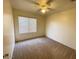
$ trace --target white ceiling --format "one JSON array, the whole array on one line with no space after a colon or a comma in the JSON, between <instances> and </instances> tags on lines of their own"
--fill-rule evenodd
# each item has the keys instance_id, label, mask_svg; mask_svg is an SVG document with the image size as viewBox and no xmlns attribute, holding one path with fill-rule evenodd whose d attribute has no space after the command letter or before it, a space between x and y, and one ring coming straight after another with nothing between
<instances>
[{"instance_id":1,"label":"white ceiling","mask_svg":"<svg viewBox=\"0 0 79 59\"><path fill-rule=\"evenodd\" d=\"M37 10L40 8L37 5L33 4L34 3L28 2L27 0L11 0L11 3L13 8L19 9L23 11L29 11L29 12L33 12L33 13L41 14L42 15L42 13L40 11ZM54 13L65 9L72 8L72 7L75 7L76 4L76 2L72 2L71 0L53 0L51 8L52 7L52 9L55 9L48 12L48 13L45 14L50 14L50 13ZM35 1L35 0L34 0ZM37 0L36 1L37 1Z\"/></svg>"}]
</instances>

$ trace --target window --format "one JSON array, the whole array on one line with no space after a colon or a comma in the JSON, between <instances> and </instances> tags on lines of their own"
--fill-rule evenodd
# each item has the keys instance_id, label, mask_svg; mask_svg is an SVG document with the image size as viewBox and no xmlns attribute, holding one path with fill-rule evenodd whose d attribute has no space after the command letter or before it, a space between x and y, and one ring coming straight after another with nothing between
<instances>
[{"instance_id":1,"label":"window","mask_svg":"<svg viewBox=\"0 0 79 59\"><path fill-rule=\"evenodd\" d=\"M22 17L20 16L18 17L19 27L19 33L26 33L37 32L37 19L33 18Z\"/></svg>"}]
</instances>

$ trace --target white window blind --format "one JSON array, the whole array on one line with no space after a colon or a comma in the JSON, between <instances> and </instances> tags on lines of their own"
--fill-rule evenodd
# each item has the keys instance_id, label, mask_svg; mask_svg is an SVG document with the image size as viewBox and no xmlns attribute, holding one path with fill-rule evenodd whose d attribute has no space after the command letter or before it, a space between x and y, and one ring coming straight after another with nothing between
<instances>
[{"instance_id":1,"label":"white window blind","mask_svg":"<svg viewBox=\"0 0 79 59\"><path fill-rule=\"evenodd\" d=\"M20 16L18 17L19 27L19 33L26 33L37 32L37 19L33 18L22 17Z\"/></svg>"}]
</instances>

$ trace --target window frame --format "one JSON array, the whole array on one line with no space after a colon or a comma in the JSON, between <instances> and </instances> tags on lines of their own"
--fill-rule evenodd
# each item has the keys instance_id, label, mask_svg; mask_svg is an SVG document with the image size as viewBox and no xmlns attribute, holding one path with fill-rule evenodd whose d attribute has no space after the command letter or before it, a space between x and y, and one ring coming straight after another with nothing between
<instances>
[{"instance_id":1,"label":"window frame","mask_svg":"<svg viewBox=\"0 0 79 59\"><path fill-rule=\"evenodd\" d=\"M38 25L38 21L36 17L32 17L22 16L18 16L18 33L21 34L29 34L38 32L38 27L37 29ZM20 33L19 30L19 17L23 17L33 19L31 18L36 19L36 32L32 32L28 31L28 33Z\"/></svg>"}]
</instances>

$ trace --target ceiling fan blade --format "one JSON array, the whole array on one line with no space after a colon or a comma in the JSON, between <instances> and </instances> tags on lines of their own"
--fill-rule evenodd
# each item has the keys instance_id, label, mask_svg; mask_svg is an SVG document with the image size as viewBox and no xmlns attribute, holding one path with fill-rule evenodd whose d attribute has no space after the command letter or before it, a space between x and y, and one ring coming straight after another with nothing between
<instances>
[{"instance_id":1,"label":"ceiling fan blade","mask_svg":"<svg viewBox=\"0 0 79 59\"><path fill-rule=\"evenodd\" d=\"M53 10L55 9L49 8L47 9L49 10Z\"/></svg>"},{"instance_id":2,"label":"ceiling fan blade","mask_svg":"<svg viewBox=\"0 0 79 59\"><path fill-rule=\"evenodd\" d=\"M26 0L26 1L34 4L38 5L40 4L32 0Z\"/></svg>"},{"instance_id":3,"label":"ceiling fan blade","mask_svg":"<svg viewBox=\"0 0 79 59\"><path fill-rule=\"evenodd\" d=\"M70 0L73 1L77 1L75 0Z\"/></svg>"},{"instance_id":4,"label":"ceiling fan blade","mask_svg":"<svg viewBox=\"0 0 79 59\"><path fill-rule=\"evenodd\" d=\"M52 4L50 3L53 2L53 0L48 0L47 3L48 5Z\"/></svg>"}]
</instances>

